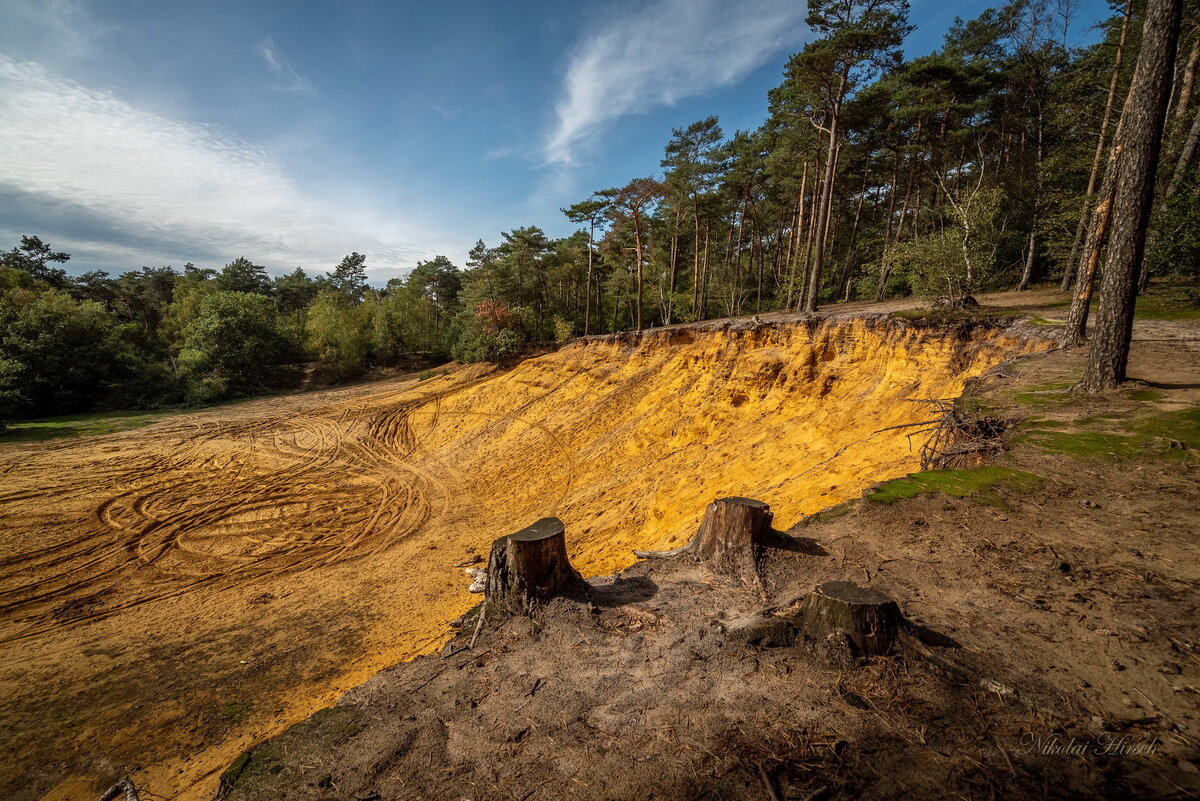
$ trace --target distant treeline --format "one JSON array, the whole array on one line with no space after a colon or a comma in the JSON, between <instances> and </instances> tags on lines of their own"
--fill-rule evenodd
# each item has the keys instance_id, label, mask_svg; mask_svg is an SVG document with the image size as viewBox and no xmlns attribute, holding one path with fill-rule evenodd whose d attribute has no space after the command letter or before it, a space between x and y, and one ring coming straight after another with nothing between
<instances>
[{"instance_id":1,"label":"distant treeline","mask_svg":"<svg viewBox=\"0 0 1200 801\"><path fill-rule=\"evenodd\" d=\"M769 116L759 129L725 136L715 116L673 131L662 160L663 173L599 191L563 212L582 229L567 238L551 239L536 225L505 232L495 248L478 241L462 271L443 256L418 264L408 276L377 290L366 285L364 256L352 252L328 274L312 277L301 270L276 278L243 257L221 268L145 268L116 277L94 271L72 279L58 266L69 258L32 235L0 257L0 417L74 411L100 404L117 407L207 402L296 384L300 363L311 362L330 380L341 380L421 354L432 359L505 360L532 342L785 308L814 310L820 303L916 294L956 303L980 289L1025 287L1052 279L1068 291L1079 273L1090 287L1104 242L1113 183L1112 141L1140 45L1145 0L1128 0L1103 24L1099 43L1075 50L1066 43L1072 3L1018 0L953 25L937 52L904 62L898 48L910 29L906 0L813 0L808 21L817 37L789 60L783 82L769 93ZM1195 279L1200 272L1200 120L1194 90L1200 47L1198 3L1188 0L1184 18L1143 281L1151 274Z\"/></svg>"}]
</instances>

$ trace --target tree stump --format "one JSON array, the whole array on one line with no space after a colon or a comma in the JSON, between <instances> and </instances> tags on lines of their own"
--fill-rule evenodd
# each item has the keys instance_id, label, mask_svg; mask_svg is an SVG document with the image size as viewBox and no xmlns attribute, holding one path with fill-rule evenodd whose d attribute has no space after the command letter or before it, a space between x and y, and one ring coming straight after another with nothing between
<instances>
[{"instance_id":1,"label":"tree stump","mask_svg":"<svg viewBox=\"0 0 1200 801\"><path fill-rule=\"evenodd\" d=\"M710 503L694 538L686 545L670 551L634 551L635 555L645 558L660 558L688 554L699 560L708 562L714 571L738 577L747 586L760 587L758 568L758 552L774 533L771 525L773 518L769 505L757 500L739 497L726 497Z\"/></svg>"},{"instance_id":2,"label":"tree stump","mask_svg":"<svg viewBox=\"0 0 1200 801\"><path fill-rule=\"evenodd\" d=\"M799 617L803 630L821 643L835 633L843 633L849 640L855 657L868 657L888 654L893 651L904 620L897 604L884 593L844 581L831 581L818 587L807 596L802 604Z\"/></svg>"},{"instance_id":3,"label":"tree stump","mask_svg":"<svg viewBox=\"0 0 1200 801\"><path fill-rule=\"evenodd\" d=\"M570 565L565 546L565 526L559 518L542 518L527 528L493 541L487 571L485 593L489 609L516 614L525 614L535 606L555 596L585 593L586 585L580 574Z\"/></svg>"}]
</instances>

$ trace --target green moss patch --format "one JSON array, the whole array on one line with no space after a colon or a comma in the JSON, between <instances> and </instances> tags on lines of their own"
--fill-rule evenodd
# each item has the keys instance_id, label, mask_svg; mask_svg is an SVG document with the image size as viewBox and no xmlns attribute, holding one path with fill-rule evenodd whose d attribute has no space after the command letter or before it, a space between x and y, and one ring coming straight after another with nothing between
<instances>
[{"instance_id":1,"label":"green moss patch","mask_svg":"<svg viewBox=\"0 0 1200 801\"><path fill-rule=\"evenodd\" d=\"M1028 429L1049 429L1064 428L1070 425L1067 421L1044 418L1029 418L1021 422L1022 427Z\"/></svg>"},{"instance_id":2,"label":"green moss patch","mask_svg":"<svg viewBox=\"0 0 1200 801\"><path fill-rule=\"evenodd\" d=\"M1130 426L1135 433L1148 437L1175 440L1190 449L1200 448L1200 406L1186 409L1168 412L1133 421Z\"/></svg>"},{"instance_id":3,"label":"green moss patch","mask_svg":"<svg viewBox=\"0 0 1200 801\"><path fill-rule=\"evenodd\" d=\"M1012 395L1014 401L1023 405L1042 406L1062 406L1070 403L1072 399L1069 393L1065 392L1046 393L1040 392L1017 392Z\"/></svg>"},{"instance_id":4,"label":"green moss patch","mask_svg":"<svg viewBox=\"0 0 1200 801\"><path fill-rule=\"evenodd\" d=\"M1000 493L1001 489L1021 493L1035 491L1042 486L1043 480L1035 474L1000 466L989 465L969 469L925 471L883 483L873 488L865 496L869 502L888 503L926 493L940 492L955 497L967 498L980 503L1001 508L1009 508Z\"/></svg>"},{"instance_id":5,"label":"green moss patch","mask_svg":"<svg viewBox=\"0 0 1200 801\"><path fill-rule=\"evenodd\" d=\"M1132 458L1139 454L1135 438L1113 433L1088 431L1082 432L1047 431L1033 431L1025 440L1042 450L1087 459L1112 459L1116 460Z\"/></svg>"},{"instance_id":6,"label":"green moss patch","mask_svg":"<svg viewBox=\"0 0 1200 801\"><path fill-rule=\"evenodd\" d=\"M1028 433L1018 438L1018 442L1026 442L1044 451L1063 454L1083 459L1120 460L1151 456L1164 456L1170 458L1185 458L1200 447L1200 406L1157 414L1131 418L1127 415L1104 415L1081 419L1075 423L1075 427L1086 430L1067 431L1051 430L1045 421L1037 423Z\"/></svg>"}]
</instances>

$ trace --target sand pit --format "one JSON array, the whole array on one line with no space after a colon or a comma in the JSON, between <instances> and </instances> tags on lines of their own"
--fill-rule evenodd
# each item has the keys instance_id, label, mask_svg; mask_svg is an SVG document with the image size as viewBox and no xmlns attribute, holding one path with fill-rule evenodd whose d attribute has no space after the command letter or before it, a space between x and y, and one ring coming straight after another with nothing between
<instances>
[{"instance_id":1,"label":"sand pit","mask_svg":"<svg viewBox=\"0 0 1200 801\"><path fill-rule=\"evenodd\" d=\"M720 495L748 495L770 502L780 525L855 496L877 481L916 469L917 456L899 425L922 419L923 409L906 398L954 397L968 378L1040 344L987 324L946 330L878 316L700 326L581 341L503 372L476 365L338 390L263 400L174 417L143 429L100 437L0 448L0 662L0 777L5 798L90 798L96 785L126 770L146 789L170 798L211 798L220 771L243 749L317 710L383 667L439 647L450 621L475 602L459 565L486 551L491 540L549 514L565 520L572 561L586 574L606 574L632 563L632 548L673 547L689 537L706 503Z\"/></svg>"}]
</instances>

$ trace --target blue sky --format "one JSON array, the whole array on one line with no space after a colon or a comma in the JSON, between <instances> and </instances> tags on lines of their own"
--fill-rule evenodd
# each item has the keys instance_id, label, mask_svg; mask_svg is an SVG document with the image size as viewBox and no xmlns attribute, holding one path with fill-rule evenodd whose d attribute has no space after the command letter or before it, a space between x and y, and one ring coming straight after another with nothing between
<instances>
[{"instance_id":1,"label":"blue sky","mask_svg":"<svg viewBox=\"0 0 1200 801\"><path fill-rule=\"evenodd\" d=\"M327 271L350 249L367 253L371 278L381 282L440 252L461 264L476 238L496 244L500 231L535 223L558 237L572 230L558 209L607 186L655 172L671 130L715 112L727 132L757 127L765 115L767 90L779 82L784 63L807 39L804 3L780 0L603 0L587 3L448 0L436 3L361 1L152 2L141 0L0 0L0 248L31 232L74 254L72 271L194 263L217 267L243 254L277 273L294 268ZM910 55L935 49L954 16L973 17L991 3L913 0ZM1078 41L1107 10L1103 1L1082 0L1073 12L1072 37Z\"/></svg>"}]
</instances>

